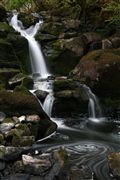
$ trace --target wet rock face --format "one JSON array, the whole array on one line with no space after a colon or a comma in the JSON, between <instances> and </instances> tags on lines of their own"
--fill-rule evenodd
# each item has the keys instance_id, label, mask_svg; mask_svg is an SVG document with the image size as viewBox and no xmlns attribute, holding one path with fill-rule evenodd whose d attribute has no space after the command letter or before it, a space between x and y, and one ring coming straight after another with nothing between
<instances>
[{"instance_id":1,"label":"wet rock face","mask_svg":"<svg viewBox=\"0 0 120 180\"><path fill-rule=\"evenodd\" d=\"M109 164L110 171L116 179L119 179L120 177L120 152L116 153L112 153L108 155L108 166Z\"/></svg>"},{"instance_id":2,"label":"wet rock face","mask_svg":"<svg viewBox=\"0 0 120 180\"><path fill-rule=\"evenodd\" d=\"M76 114L77 115L83 113L83 114L87 113L88 99L87 95L82 88L78 87L75 81L71 79L63 79L57 78L54 82L54 93L55 99L53 107L53 116L66 117L70 117Z\"/></svg>"},{"instance_id":3,"label":"wet rock face","mask_svg":"<svg viewBox=\"0 0 120 180\"><path fill-rule=\"evenodd\" d=\"M1 160L3 157L3 161L0 164L1 171L0 178L10 178L14 179L19 177L20 178L25 179L27 178L28 180L33 179L40 179L51 180L60 179L67 180L65 179L72 180L77 180L81 179L86 180L86 179L91 180L93 179L93 175L91 171L87 166L83 165L73 165L70 161L70 156L68 156L68 152L64 148L60 148L53 150L49 150L43 153L39 150L30 149L26 148L13 148L9 147L5 148L5 146L0 146L0 156ZM14 162L13 163L9 165L10 162Z\"/></svg>"}]
</instances>

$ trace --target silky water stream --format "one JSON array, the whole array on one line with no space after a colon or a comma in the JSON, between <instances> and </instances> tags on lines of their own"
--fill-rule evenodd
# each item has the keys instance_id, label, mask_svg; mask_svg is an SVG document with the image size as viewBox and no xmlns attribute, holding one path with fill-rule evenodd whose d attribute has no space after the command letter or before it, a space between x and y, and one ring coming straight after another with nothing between
<instances>
[{"instance_id":1,"label":"silky water stream","mask_svg":"<svg viewBox=\"0 0 120 180\"><path fill-rule=\"evenodd\" d=\"M33 146L37 148L45 149L49 148L54 149L58 147L64 146L69 153L71 162L75 164L83 165L87 165L95 175L98 180L111 180L112 176L110 175L107 163L107 154L110 152L115 152L120 150L120 137L118 133L112 132L106 133L106 131L102 132L101 131L97 131L96 127L102 124L104 128L104 121L108 119L103 117L99 103L96 97L87 86L83 85L85 91L89 98L89 103L88 108L89 114L89 118L82 120L81 124L81 118L78 119L78 122L80 122L79 128L65 126L63 118L52 118L52 108L54 100L54 95L52 86L54 81L47 77L51 76L47 68L44 57L42 53L41 48L39 44L34 37L41 25L43 21L41 20L33 26L27 29L24 29L23 25L18 19L18 14L14 13L13 17L11 18L10 25L24 37L28 40L29 45L30 59L34 81L34 90L39 90L47 91L48 95L43 103L43 108L48 115L58 126L57 132L54 135L39 141ZM90 126L95 128L88 128L87 124L90 124Z\"/></svg>"}]
</instances>

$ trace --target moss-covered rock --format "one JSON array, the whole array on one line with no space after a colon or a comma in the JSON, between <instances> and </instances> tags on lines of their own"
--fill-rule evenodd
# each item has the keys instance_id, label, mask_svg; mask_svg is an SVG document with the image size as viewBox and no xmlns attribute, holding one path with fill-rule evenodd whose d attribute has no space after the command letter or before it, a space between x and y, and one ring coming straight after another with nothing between
<instances>
[{"instance_id":1,"label":"moss-covered rock","mask_svg":"<svg viewBox=\"0 0 120 180\"><path fill-rule=\"evenodd\" d=\"M83 57L80 61L80 62L73 71L74 76L90 86L91 86L94 91L97 95L103 96L114 97L119 97L120 93L120 88L119 90L120 84L120 56L119 49L110 49L112 50L107 49L105 50L99 50L89 53Z\"/></svg>"},{"instance_id":2,"label":"moss-covered rock","mask_svg":"<svg viewBox=\"0 0 120 180\"><path fill-rule=\"evenodd\" d=\"M12 47L19 63L20 63L20 67L22 72L26 73L30 73L31 71L31 69L29 59L29 52L28 43L26 39L18 34L17 34L14 32L10 33L9 33L7 37L7 41L12 44Z\"/></svg>"},{"instance_id":3,"label":"moss-covered rock","mask_svg":"<svg viewBox=\"0 0 120 180\"><path fill-rule=\"evenodd\" d=\"M53 107L53 113L52 111L53 116L60 116L68 117L80 114L85 114L87 113L88 99L87 95L84 90L77 85L77 82L71 79L57 79L59 80L55 80L54 85L54 92L55 99Z\"/></svg>"},{"instance_id":4,"label":"moss-covered rock","mask_svg":"<svg viewBox=\"0 0 120 180\"><path fill-rule=\"evenodd\" d=\"M118 153L112 153L108 155L108 162L111 173L112 171L113 176L117 178L118 180L120 177L120 152L116 152Z\"/></svg>"},{"instance_id":5,"label":"moss-covered rock","mask_svg":"<svg viewBox=\"0 0 120 180\"><path fill-rule=\"evenodd\" d=\"M0 91L0 111L3 111L8 117L8 115L11 116L27 114L41 114L42 117L44 117L42 107L41 109L40 105L37 100L32 94L23 92L14 92Z\"/></svg>"},{"instance_id":6,"label":"moss-covered rock","mask_svg":"<svg viewBox=\"0 0 120 180\"><path fill-rule=\"evenodd\" d=\"M10 29L9 25L5 22L0 22L0 38L4 38L8 36L7 35Z\"/></svg>"}]
</instances>

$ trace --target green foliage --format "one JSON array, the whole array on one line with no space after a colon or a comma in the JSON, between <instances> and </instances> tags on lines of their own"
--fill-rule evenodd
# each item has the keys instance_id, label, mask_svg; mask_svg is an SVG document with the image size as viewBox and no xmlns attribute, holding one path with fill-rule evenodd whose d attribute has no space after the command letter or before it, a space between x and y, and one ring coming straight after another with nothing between
<instances>
[{"instance_id":1,"label":"green foliage","mask_svg":"<svg viewBox=\"0 0 120 180\"><path fill-rule=\"evenodd\" d=\"M26 11L28 11L28 12L33 10L35 7L35 5L34 0L8 0L10 1L6 1L4 4L8 10L16 9L20 10L20 8L21 8Z\"/></svg>"},{"instance_id":2,"label":"green foliage","mask_svg":"<svg viewBox=\"0 0 120 180\"><path fill-rule=\"evenodd\" d=\"M108 25L118 27L120 27L120 0L115 0L117 1L113 1L110 3L108 3L105 9L107 11L110 13L111 13L111 15L109 19L107 19Z\"/></svg>"}]
</instances>

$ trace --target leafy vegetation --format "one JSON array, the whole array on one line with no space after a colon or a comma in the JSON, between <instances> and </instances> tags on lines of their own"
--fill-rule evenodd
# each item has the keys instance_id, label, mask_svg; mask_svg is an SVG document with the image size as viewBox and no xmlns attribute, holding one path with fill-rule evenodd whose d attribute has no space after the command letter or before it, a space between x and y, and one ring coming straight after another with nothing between
<instances>
[{"instance_id":1,"label":"leafy vegetation","mask_svg":"<svg viewBox=\"0 0 120 180\"><path fill-rule=\"evenodd\" d=\"M3 0L1 1L2 5L3 5L7 8L5 9L11 10L15 9L20 10L22 7L22 11L24 11L29 12L34 10L35 8L35 1L33 0Z\"/></svg>"},{"instance_id":2,"label":"leafy vegetation","mask_svg":"<svg viewBox=\"0 0 120 180\"><path fill-rule=\"evenodd\" d=\"M112 2L108 3L104 9L105 10L109 12L110 14L111 12L111 17L110 15L109 19L106 20L110 26L115 26L120 27L120 0L116 0L114 1L110 1Z\"/></svg>"}]
</instances>

